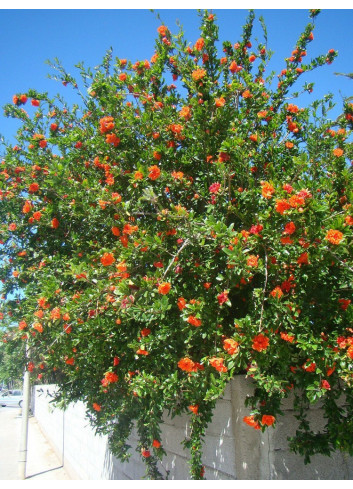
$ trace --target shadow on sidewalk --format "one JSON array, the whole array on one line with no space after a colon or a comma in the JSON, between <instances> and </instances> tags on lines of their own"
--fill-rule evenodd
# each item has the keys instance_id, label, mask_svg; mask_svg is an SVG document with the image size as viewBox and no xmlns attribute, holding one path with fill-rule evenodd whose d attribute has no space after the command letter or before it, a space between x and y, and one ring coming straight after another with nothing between
<instances>
[{"instance_id":1,"label":"shadow on sidewalk","mask_svg":"<svg viewBox=\"0 0 353 489\"><path fill-rule=\"evenodd\" d=\"M60 466L47 470L34 474L27 476L26 475L26 480L29 479L31 479L44 474L58 470L63 468L62 464L61 466Z\"/></svg>"}]
</instances>

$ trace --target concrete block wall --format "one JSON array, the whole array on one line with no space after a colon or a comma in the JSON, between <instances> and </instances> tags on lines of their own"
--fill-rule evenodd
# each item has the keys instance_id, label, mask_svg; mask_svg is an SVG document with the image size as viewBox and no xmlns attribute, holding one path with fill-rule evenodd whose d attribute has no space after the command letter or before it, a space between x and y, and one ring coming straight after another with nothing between
<instances>
[{"instance_id":1,"label":"concrete block wall","mask_svg":"<svg viewBox=\"0 0 353 489\"><path fill-rule=\"evenodd\" d=\"M295 433L297 421L294 417L290 401L286 403L284 414L277 422L276 429L270 428L264 433L253 429L243 423L242 418L250 413L244 405L244 399L252 390L251 380L238 375L226 388L223 398L218 401L212 422L207 429L204 446L203 457L206 478L210 480L316 480L353 480L353 458L337 452L331 457L318 456L312 457L312 463L305 466L302 458L290 452L288 448L287 437ZM130 461L122 463L109 452L107 436L96 436L85 416L85 407L83 403L72 404L65 412L51 407L49 394L54 390L56 386L37 386L35 390L35 415L39 424L72 477L85 480L140 480L145 474L144 465L135 449L137 445L136 432L130 436L129 443L132 447ZM190 416L186 414L172 419L165 414L162 426L161 441L167 454L158 468L163 475L168 471L170 480L184 480L189 479L188 451L183 449L181 442L190 432ZM310 410L310 417L318 424L322 417L319 407Z\"/></svg>"}]
</instances>

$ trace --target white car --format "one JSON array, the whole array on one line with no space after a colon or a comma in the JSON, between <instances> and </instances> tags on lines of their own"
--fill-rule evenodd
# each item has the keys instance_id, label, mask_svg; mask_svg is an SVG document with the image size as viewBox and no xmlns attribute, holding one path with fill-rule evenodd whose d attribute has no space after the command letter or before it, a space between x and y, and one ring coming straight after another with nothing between
<instances>
[{"instance_id":1,"label":"white car","mask_svg":"<svg viewBox=\"0 0 353 489\"><path fill-rule=\"evenodd\" d=\"M12 390L14 391L9 391L0 394L0 405L4 407L9 406L17 406L22 407L23 399L23 394L21 390Z\"/></svg>"}]
</instances>

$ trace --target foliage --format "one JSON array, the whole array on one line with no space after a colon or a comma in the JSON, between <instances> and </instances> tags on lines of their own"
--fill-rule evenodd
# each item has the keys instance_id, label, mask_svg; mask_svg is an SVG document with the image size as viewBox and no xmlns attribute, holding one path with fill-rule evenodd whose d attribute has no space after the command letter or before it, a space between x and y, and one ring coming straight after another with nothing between
<instances>
[{"instance_id":1,"label":"foliage","mask_svg":"<svg viewBox=\"0 0 353 489\"><path fill-rule=\"evenodd\" d=\"M334 50L305 63L317 11L311 11L310 19L280 75L277 88L263 77L270 55L266 45L266 29L263 43L251 40L255 14L250 11L239 43L224 42L222 56L218 54L218 30L214 14L200 13L200 38L190 46L181 30L174 36L164 24L159 27L153 59L134 63L113 57L110 50L94 73L79 63L83 87L55 60L56 78L77 91L84 107L68 107L63 100L32 90L19 94L5 108L6 115L21 120L15 147L6 143L2 162L1 185L3 313L19 326L7 333L16 341L28 341L31 349L30 370L44 376L56 374L61 402L85 400L89 417L98 432L109 433L113 452L124 460L130 456L126 442L134 424L140 439L138 449L146 462L148 478L163 478L156 465L165 452L159 441L163 414L190 413L192 430L184 445L191 451L191 474L194 479L203 478L202 441L216 402L235 373L246 373L255 383L254 395L248 398L249 416L243 420L260 431L275 424L284 398L296 393L299 427L291 447L306 457L339 449L353 453L352 395L353 307L351 303L353 199L351 135L353 108L348 102L335 127L327 115L333 104L331 94L303 109L291 103L290 90L302 74L332 61L337 54ZM306 420L308 405L321 399L327 423L323 432L314 432ZM32 116L22 108L25 103L34 105ZM304 90L312 92L312 84L304 84ZM337 402L344 395L344 405Z\"/></svg>"},{"instance_id":2,"label":"foliage","mask_svg":"<svg viewBox=\"0 0 353 489\"><path fill-rule=\"evenodd\" d=\"M24 350L24 344L12 341L6 341L6 335L0 345L0 384L5 385L9 388L13 388L13 386L21 386L21 383L25 367Z\"/></svg>"}]
</instances>

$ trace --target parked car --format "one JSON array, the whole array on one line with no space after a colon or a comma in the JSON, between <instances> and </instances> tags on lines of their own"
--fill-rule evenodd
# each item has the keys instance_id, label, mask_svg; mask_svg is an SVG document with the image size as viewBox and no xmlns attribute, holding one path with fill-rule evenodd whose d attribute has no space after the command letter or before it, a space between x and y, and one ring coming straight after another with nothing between
<instances>
[{"instance_id":1,"label":"parked car","mask_svg":"<svg viewBox=\"0 0 353 489\"><path fill-rule=\"evenodd\" d=\"M1 394L0 397L0 403L2 407L11 406L17 406L22 407L23 399L23 392L20 390L11 390L13 391L8 391Z\"/></svg>"}]
</instances>

